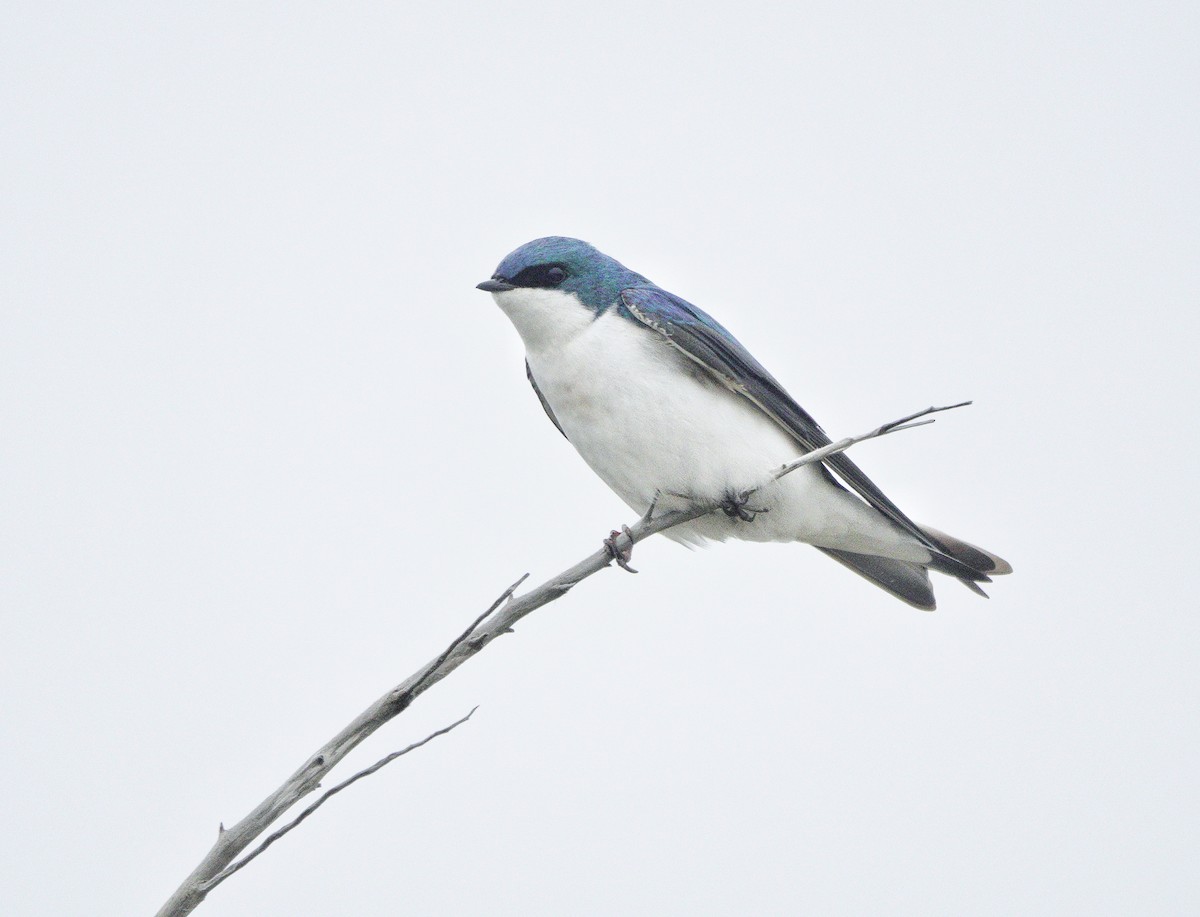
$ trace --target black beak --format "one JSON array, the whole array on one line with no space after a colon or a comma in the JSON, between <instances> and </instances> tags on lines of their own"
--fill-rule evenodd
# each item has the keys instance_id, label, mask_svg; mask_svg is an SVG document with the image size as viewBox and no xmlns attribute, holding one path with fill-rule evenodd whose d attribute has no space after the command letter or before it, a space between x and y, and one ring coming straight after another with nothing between
<instances>
[{"instance_id":1,"label":"black beak","mask_svg":"<svg viewBox=\"0 0 1200 917\"><path fill-rule=\"evenodd\" d=\"M494 279L490 279L477 284L477 289L494 293L516 289L513 284L500 280Z\"/></svg>"}]
</instances>

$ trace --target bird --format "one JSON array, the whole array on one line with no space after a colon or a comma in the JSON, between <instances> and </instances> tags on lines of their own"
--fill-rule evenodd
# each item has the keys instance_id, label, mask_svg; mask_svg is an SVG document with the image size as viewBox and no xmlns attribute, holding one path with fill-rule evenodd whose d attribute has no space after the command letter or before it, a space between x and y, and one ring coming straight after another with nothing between
<instances>
[{"instance_id":1,"label":"bird","mask_svg":"<svg viewBox=\"0 0 1200 917\"><path fill-rule=\"evenodd\" d=\"M666 535L691 547L711 541L796 542L809 544L900 600L925 611L937 607L928 571L946 574L986 597L979 585L1013 568L993 553L911 520L842 452L776 479L773 471L799 455L831 443L823 429L725 327L707 313L578 238L554 236L532 240L506 255L490 278L478 284L514 325L525 347L526 374L547 416L596 474L636 513L713 504L720 509L665 531Z\"/></svg>"}]
</instances>

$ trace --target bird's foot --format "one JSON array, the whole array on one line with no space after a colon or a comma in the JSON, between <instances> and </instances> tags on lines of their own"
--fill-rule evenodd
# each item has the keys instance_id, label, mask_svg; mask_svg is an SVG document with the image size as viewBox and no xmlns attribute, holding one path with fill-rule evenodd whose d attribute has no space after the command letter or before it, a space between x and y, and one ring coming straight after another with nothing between
<instances>
[{"instance_id":1,"label":"bird's foot","mask_svg":"<svg viewBox=\"0 0 1200 917\"><path fill-rule=\"evenodd\" d=\"M630 573L637 573L638 571L631 567L629 563L631 559L633 547L633 538L631 530L627 525L623 525L621 531L613 530L603 543L605 548L618 566ZM623 534L629 541L628 547L623 548L618 546L617 541Z\"/></svg>"},{"instance_id":2,"label":"bird's foot","mask_svg":"<svg viewBox=\"0 0 1200 917\"><path fill-rule=\"evenodd\" d=\"M736 493L729 490L719 505L720 508L728 517L738 519L744 522L752 522L759 513L770 512L767 508L756 508L752 509L747 507L751 492Z\"/></svg>"}]
</instances>

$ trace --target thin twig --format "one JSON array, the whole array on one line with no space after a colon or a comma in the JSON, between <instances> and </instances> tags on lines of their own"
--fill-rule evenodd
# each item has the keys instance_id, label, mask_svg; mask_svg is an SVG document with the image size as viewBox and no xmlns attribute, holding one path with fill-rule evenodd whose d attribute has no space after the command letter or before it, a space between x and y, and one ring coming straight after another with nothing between
<instances>
[{"instance_id":1,"label":"thin twig","mask_svg":"<svg viewBox=\"0 0 1200 917\"><path fill-rule=\"evenodd\" d=\"M858 443L898 432L933 423L934 419L912 422L930 414L943 412L970 405L971 400L952 405L939 407L930 407L898 419L859 436L849 437L810 452L792 462L786 464L774 473L774 479L778 479L802 466L823 460L834 454L839 453Z\"/></svg>"},{"instance_id":2,"label":"thin twig","mask_svg":"<svg viewBox=\"0 0 1200 917\"><path fill-rule=\"evenodd\" d=\"M439 657L430 664L416 683L397 696L396 702L400 709L396 712L400 712L410 703L414 696L428 686L428 680L439 669L449 656L465 643L478 626L498 608L512 597L518 587L529 577L530 573L524 573L495 600L491 606L474 620L459 636L455 638Z\"/></svg>"},{"instance_id":3,"label":"thin twig","mask_svg":"<svg viewBox=\"0 0 1200 917\"><path fill-rule=\"evenodd\" d=\"M423 739L388 755L328 790L290 822L270 835L253 851L232 864L210 880L202 884L202 888L205 892L210 891L249 863L279 839L291 831L306 819L330 798L357 781L376 772L397 758L425 745L434 739L446 734L470 719L479 706L476 706L467 714L456 721L432 733Z\"/></svg>"}]
</instances>

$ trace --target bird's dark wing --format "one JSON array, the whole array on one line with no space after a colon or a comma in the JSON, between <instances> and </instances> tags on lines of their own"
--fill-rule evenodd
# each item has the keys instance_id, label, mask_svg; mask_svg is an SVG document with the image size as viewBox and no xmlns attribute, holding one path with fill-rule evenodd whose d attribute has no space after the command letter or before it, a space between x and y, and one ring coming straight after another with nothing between
<instances>
[{"instance_id":1,"label":"bird's dark wing","mask_svg":"<svg viewBox=\"0 0 1200 917\"><path fill-rule=\"evenodd\" d=\"M682 299L656 287L635 287L622 290L621 303L631 316L663 336L669 344L697 363L728 388L748 399L792 436L806 452L831 443L824 430L726 329L701 310ZM848 486L873 507L927 547L941 554L950 553L911 520L842 452L824 461ZM957 576L974 574L971 579L987 579L977 571L951 557L945 557L953 569L944 571Z\"/></svg>"},{"instance_id":2,"label":"bird's dark wing","mask_svg":"<svg viewBox=\"0 0 1200 917\"><path fill-rule=\"evenodd\" d=\"M554 414L549 404L537 385L528 362L526 360L526 375L541 404L547 415L554 425L566 439L566 435Z\"/></svg>"}]
</instances>

